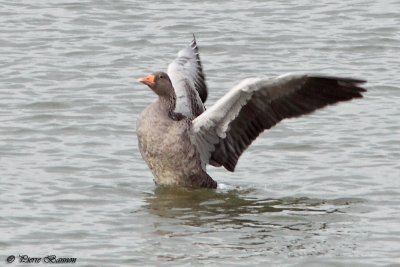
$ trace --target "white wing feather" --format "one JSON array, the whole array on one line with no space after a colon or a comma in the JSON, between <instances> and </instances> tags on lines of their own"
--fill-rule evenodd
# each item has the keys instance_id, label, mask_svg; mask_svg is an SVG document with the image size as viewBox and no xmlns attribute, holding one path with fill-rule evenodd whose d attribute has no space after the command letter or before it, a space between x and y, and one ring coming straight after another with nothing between
<instances>
[{"instance_id":1,"label":"white wing feather","mask_svg":"<svg viewBox=\"0 0 400 267\"><path fill-rule=\"evenodd\" d=\"M195 39L193 39L192 43L180 51L179 52L177 58L171 63L170 63L167 71L175 91L177 98L175 112L180 113L190 118L193 118L200 114L204 111L204 106L199 93L206 94L207 94L207 90L205 86L204 76L202 72L202 69Z\"/></svg>"}]
</instances>

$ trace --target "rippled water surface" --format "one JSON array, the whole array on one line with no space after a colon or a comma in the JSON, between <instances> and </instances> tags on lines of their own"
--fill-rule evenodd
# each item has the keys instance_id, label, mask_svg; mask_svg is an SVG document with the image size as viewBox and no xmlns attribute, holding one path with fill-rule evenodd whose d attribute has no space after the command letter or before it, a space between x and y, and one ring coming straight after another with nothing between
<instances>
[{"instance_id":1,"label":"rippled water surface","mask_svg":"<svg viewBox=\"0 0 400 267\"><path fill-rule=\"evenodd\" d=\"M7 256L16 255L15 266L20 256L41 257L53 254L59 257L77 257L77 266L179 266L183 265L232 266L400 266L400 2L396 0L371 1L363 0L341 1L181 1L5 1L0 2L0 258L3 264ZM324 109L310 116L285 121L262 135L243 155L234 174L214 167L208 171L224 187L214 190L156 189L149 171L139 155L135 130L136 116L156 98L146 87L137 83L136 78L156 70L164 70L179 50L191 40L192 33L196 34L210 91L208 107L242 78L253 76L272 76L291 71L314 72L368 79L366 98Z\"/></svg>"}]
</instances>

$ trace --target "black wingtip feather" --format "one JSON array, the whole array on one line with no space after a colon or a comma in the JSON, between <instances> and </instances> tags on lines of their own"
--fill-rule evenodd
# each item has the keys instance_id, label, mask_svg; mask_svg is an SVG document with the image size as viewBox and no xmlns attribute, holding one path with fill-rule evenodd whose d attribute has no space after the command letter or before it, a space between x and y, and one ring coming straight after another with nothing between
<instances>
[{"instance_id":1,"label":"black wingtip feather","mask_svg":"<svg viewBox=\"0 0 400 267\"><path fill-rule=\"evenodd\" d=\"M196 56L197 64L198 64L197 69L199 77L195 84L196 88L203 103L207 100L208 94L207 86L205 82L205 76L203 70L199 53L199 49L196 40L194 33L192 33L193 37L193 39L190 45L194 52Z\"/></svg>"}]
</instances>

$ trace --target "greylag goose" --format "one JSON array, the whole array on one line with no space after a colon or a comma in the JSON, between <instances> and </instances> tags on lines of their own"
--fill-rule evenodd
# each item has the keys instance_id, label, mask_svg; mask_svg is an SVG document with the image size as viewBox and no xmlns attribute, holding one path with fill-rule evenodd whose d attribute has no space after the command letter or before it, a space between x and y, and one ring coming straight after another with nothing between
<instances>
[{"instance_id":1,"label":"greylag goose","mask_svg":"<svg viewBox=\"0 0 400 267\"><path fill-rule=\"evenodd\" d=\"M157 72L137 80L149 87L159 97L141 113L137 121L137 134L140 153L153 174L155 183L164 186L174 186L216 188L218 184L206 173L206 165L221 166L233 172L240 156L244 151L261 132L274 126L284 119L302 116L329 105L361 97L366 90L359 85L366 81L357 79L307 74L286 74L272 78L248 78L239 83L213 105L206 110L204 105L208 94L197 44L193 36L193 41L178 53L177 58L169 65L167 73Z\"/></svg>"}]
</instances>

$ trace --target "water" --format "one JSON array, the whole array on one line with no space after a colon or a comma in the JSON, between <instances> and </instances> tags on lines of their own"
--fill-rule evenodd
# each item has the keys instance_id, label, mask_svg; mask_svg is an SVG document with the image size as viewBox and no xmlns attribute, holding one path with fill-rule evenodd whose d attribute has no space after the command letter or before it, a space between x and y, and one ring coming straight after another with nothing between
<instances>
[{"instance_id":1,"label":"water","mask_svg":"<svg viewBox=\"0 0 400 267\"><path fill-rule=\"evenodd\" d=\"M178 266L187 265L228 266L237 265L306 266L400 266L400 85L400 32L399 1L299 1L292 3L285 1L206 1L202 2L138 1L43 1L1 1L0 6L0 237L0 259L3 263L7 256L16 255L15 266L20 256L43 257L54 254L58 257L77 257L77 266ZM291 71L306 71L368 79L368 92L364 99L328 108L307 117L285 121L261 136L242 157L234 173L211 167L208 173L225 187L214 191L208 190L156 189L151 174L139 155L135 132L136 116L156 98L146 87L136 82L137 78L156 70L164 70L180 48L191 41L191 33L196 33L210 90L209 106L242 78L254 76L272 76Z\"/></svg>"}]
</instances>

